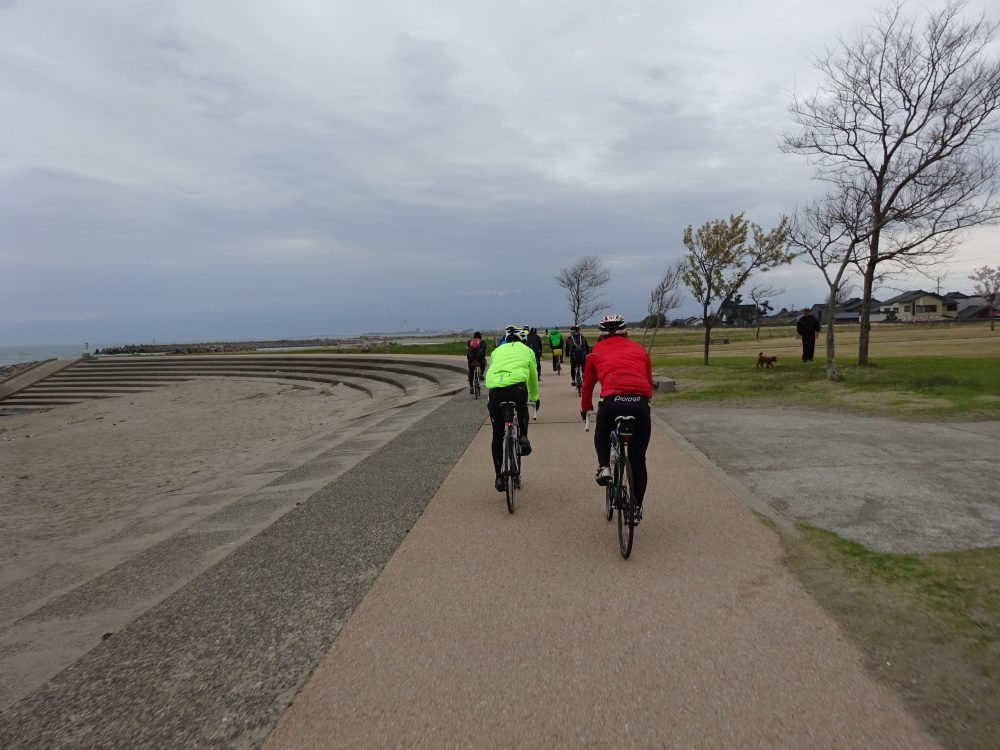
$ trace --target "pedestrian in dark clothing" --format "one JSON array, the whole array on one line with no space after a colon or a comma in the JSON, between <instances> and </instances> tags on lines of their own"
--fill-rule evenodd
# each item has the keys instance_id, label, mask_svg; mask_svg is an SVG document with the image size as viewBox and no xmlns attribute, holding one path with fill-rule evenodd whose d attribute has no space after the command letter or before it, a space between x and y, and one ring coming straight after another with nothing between
<instances>
[{"instance_id":1,"label":"pedestrian in dark clothing","mask_svg":"<svg viewBox=\"0 0 1000 750\"><path fill-rule=\"evenodd\" d=\"M802 315L799 319L796 326L797 334L801 337L802 343L802 362L813 362L815 346L815 343L818 338L821 327L820 323L812 314L811 309L804 309Z\"/></svg>"},{"instance_id":2,"label":"pedestrian in dark clothing","mask_svg":"<svg viewBox=\"0 0 1000 750\"><path fill-rule=\"evenodd\" d=\"M538 372L538 379L541 380L540 361L543 349L542 341L537 332L537 328L531 327L524 343L534 352L536 360L536 368Z\"/></svg>"}]
</instances>

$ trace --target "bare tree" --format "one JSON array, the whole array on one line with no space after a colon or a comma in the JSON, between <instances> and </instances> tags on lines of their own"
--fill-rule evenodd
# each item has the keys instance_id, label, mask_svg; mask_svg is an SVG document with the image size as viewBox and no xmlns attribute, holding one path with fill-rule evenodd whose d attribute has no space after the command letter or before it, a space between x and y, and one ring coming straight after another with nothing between
<instances>
[{"instance_id":1,"label":"bare tree","mask_svg":"<svg viewBox=\"0 0 1000 750\"><path fill-rule=\"evenodd\" d=\"M774 297L784 293L785 289L778 289L769 285L763 284L759 284L752 287L749 291L749 295L754 304L756 311L755 322L756 326L755 333L755 340L759 340L760 331L762 318L769 314L773 309L769 300Z\"/></svg>"},{"instance_id":2,"label":"bare tree","mask_svg":"<svg viewBox=\"0 0 1000 750\"><path fill-rule=\"evenodd\" d=\"M975 273L968 278L973 281L976 294L984 298L990 318L990 331L995 330L995 317L1000 307L1000 266L994 268L985 266L975 269Z\"/></svg>"},{"instance_id":3,"label":"bare tree","mask_svg":"<svg viewBox=\"0 0 1000 750\"><path fill-rule=\"evenodd\" d=\"M838 306L844 305L854 299L859 289L855 283L847 280L842 280L838 288L835 301Z\"/></svg>"},{"instance_id":4,"label":"bare tree","mask_svg":"<svg viewBox=\"0 0 1000 750\"><path fill-rule=\"evenodd\" d=\"M826 369L828 380L839 380L840 376L836 367L835 334L836 308L846 286L845 275L849 268L858 262L858 249L867 239L867 235L859 235L855 233L859 226L864 226L863 216L868 204L861 193L843 188L837 193L834 189L826 196L809 204L797 214L791 234L791 245L801 249L822 273L828 287L825 321Z\"/></svg>"},{"instance_id":5,"label":"bare tree","mask_svg":"<svg viewBox=\"0 0 1000 750\"><path fill-rule=\"evenodd\" d=\"M683 275L684 282L702 307L705 332L704 345L704 364L708 365L712 329L718 320L722 309L753 274L767 271L779 265L790 262L795 256L787 251L790 227L788 217L782 217L777 227L768 233L756 224L748 224L742 213L726 219L707 222L695 232L690 225L684 232L683 241L687 249L687 267ZM753 242L748 244L748 234L752 228ZM718 303L714 311L709 313L713 302Z\"/></svg>"},{"instance_id":6,"label":"bare tree","mask_svg":"<svg viewBox=\"0 0 1000 750\"><path fill-rule=\"evenodd\" d=\"M681 286L686 265L685 261L681 259L670 265L664 275L651 291L647 310L648 314L643 335L643 345L645 345L646 335L651 326L653 330L651 340L647 350L651 353L658 330L661 326L665 325L667 312L680 306L681 302Z\"/></svg>"},{"instance_id":7,"label":"bare tree","mask_svg":"<svg viewBox=\"0 0 1000 750\"><path fill-rule=\"evenodd\" d=\"M834 192L855 191L868 203L850 234L865 238L859 263L863 280L859 364L869 364L872 291L879 267L890 263L917 270L947 259L965 228L996 221L1000 216L1000 199L997 194L1000 160L991 146L991 139L1000 129L1000 60L990 58L990 44L998 25L982 15L966 20L964 2L953 0L938 10L927 10L920 24L904 16L899 2L878 13L853 42L842 40L814 64L824 78L813 96L795 97L790 108L799 131L784 137L783 151L810 156L819 178L833 184Z\"/></svg>"},{"instance_id":8,"label":"bare tree","mask_svg":"<svg viewBox=\"0 0 1000 750\"><path fill-rule=\"evenodd\" d=\"M600 295L600 290L611 278L611 273L604 266L602 259L598 256L585 256L571 266L562 269L555 277L560 286L564 288L573 320L573 325L579 325L597 314L609 308L612 304L603 300Z\"/></svg>"}]
</instances>

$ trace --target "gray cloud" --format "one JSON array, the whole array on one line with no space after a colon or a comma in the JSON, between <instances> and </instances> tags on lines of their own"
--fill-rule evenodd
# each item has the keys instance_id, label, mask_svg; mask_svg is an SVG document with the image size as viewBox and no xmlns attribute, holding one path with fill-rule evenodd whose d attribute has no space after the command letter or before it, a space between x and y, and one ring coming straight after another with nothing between
<instances>
[{"instance_id":1,"label":"gray cloud","mask_svg":"<svg viewBox=\"0 0 1000 750\"><path fill-rule=\"evenodd\" d=\"M615 275L606 293L627 316L641 316L650 285L680 253L683 227L741 211L768 227L812 189L808 166L777 151L778 136L787 125L787 91L812 82L807 57L868 16L868 0L850 0L834 8L793 0L760 8L729 0L706 7L643 2L381 4L378 12L363 5L160 2L63 4L6 4L0 35L0 100L7 137L0 142L0 259L5 269L5 303L0 314L0 343L221 338L339 334L378 329L500 326L512 320L544 325L566 320L566 307L553 275L583 254L601 254ZM801 305L823 293L822 278L803 263L774 274L789 291L778 304ZM994 248L997 235L988 229L970 239L969 259Z\"/></svg>"}]
</instances>

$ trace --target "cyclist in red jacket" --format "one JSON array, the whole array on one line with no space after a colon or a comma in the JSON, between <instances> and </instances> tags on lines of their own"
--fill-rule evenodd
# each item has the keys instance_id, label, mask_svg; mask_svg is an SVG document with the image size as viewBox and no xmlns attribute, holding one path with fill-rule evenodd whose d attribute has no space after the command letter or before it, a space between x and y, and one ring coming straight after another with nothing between
<instances>
[{"instance_id":1,"label":"cyclist in red jacket","mask_svg":"<svg viewBox=\"0 0 1000 750\"><path fill-rule=\"evenodd\" d=\"M639 507L636 517L636 523L641 519L641 507L647 483L647 474L645 456L651 433L650 406L653 384L650 358L645 348L627 338L627 324L623 316L614 313L600 320L599 329L605 336L593 348L585 361L581 406L581 417L593 408L593 392L597 382L601 383L601 400L597 413L594 441L599 465L596 480L601 486L611 482L610 461L610 434L617 416L634 416L636 420L629 455L633 470L635 499Z\"/></svg>"}]
</instances>

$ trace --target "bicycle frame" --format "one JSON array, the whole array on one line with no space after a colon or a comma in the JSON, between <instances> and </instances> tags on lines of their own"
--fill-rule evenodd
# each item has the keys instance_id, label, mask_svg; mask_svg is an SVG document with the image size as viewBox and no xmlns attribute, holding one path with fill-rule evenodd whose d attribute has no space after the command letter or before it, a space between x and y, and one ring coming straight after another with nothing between
<instances>
[{"instance_id":1,"label":"bicycle frame","mask_svg":"<svg viewBox=\"0 0 1000 750\"><path fill-rule=\"evenodd\" d=\"M507 487L506 494L508 511L513 514L515 503L515 491L520 488L520 433L516 402L512 401L499 402L500 415L504 422L504 444L503 461L501 471L507 479ZM506 447L511 439L513 443L513 450L510 455Z\"/></svg>"},{"instance_id":2,"label":"bicycle frame","mask_svg":"<svg viewBox=\"0 0 1000 750\"><path fill-rule=\"evenodd\" d=\"M619 455L628 458L628 449L634 430L634 417L616 417L615 426L611 432L611 468L615 485L620 488L622 479L621 474L621 465L618 459Z\"/></svg>"},{"instance_id":3,"label":"bicycle frame","mask_svg":"<svg viewBox=\"0 0 1000 750\"><path fill-rule=\"evenodd\" d=\"M473 373L473 385L474 395L477 400L480 396L481 390L481 383L480 383L482 372L481 366L477 363L474 368Z\"/></svg>"}]
</instances>

